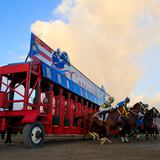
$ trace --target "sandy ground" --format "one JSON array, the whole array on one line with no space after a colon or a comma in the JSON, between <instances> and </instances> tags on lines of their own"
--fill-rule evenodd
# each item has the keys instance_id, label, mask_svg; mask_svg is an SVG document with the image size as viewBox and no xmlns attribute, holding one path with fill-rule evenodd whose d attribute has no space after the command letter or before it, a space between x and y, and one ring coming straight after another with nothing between
<instances>
[{"instance_id":1,"label":"sandy ground","mask_svg":"<svg viewBox=\"0 0 160 160\"><path fill-rule=\"evenodd\" d=\"M160 137L158 140L154 140L146 141L147 140L132 141L129 143L123 143L119 141L117 141L112 144L108 144L106 143L102 147L98 141L89 140L83 141L85 140L55 140L51 139L47 140L41 148L35 149L30 149L26 148L22 145L18 139L13 144L9 145L3 144L1 140L0 145L0 160L160 160Z\"/></svg>"}]
</instances>

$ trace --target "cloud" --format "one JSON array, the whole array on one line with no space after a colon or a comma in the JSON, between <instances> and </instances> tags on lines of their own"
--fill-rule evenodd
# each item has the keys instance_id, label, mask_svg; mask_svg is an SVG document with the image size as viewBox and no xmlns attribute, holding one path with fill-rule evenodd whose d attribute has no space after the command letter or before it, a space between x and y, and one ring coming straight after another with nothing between
<instances>
[{"instance_id":1,"label":"cloud","mask_svg":"<svg viewBox=\"0 0 160 160\"><path fill-rule=\"evenodd\" d=\"M154 44L159 42L159 36L157 36L160 30L160 25L157 21L160 17L160 7L158 0L142 0L138 2L134 0L92 0L79 0L73 1L67 0L63 0L61 4L52 12L63 16L67 16L67 23L63 18L58 20L42 21L37 20L31 27L31 30L38 35L41 34L41 38L50 46L54 49L59 48L68 52L72 64L93 81L100 86L102 83L105 87L107 92L114 96L118 101L123 98L132 93L138 80L143 77L144 72L137 62L138 58L143 54L145 50ZM142 24L139 23L143 20Z\"/></svg>"},{"instance_id":2,"label":"cloud","mask_svg":"<svg viewBox=\"0 0 160 160\"><path fill-rule=\"evenodd\" d=\"M144 104L148 104L150 108L155 107L160 111L160 92L157 92L155 96L153 97L155 98L151 97L147 97L149 96L145 94L145 93L141 95L137 96L133 91L131 94L130 92L131 101L130 105L132 106L136 103L140 101L144 103Z\"/></svg>"}]
</instances>

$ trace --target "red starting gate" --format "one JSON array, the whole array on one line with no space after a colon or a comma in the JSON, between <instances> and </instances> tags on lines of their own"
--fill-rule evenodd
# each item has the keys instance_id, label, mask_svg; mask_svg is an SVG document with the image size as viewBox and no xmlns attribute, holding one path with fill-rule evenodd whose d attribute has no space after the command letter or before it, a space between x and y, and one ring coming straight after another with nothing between
<instances>
[{"instance_id":1,"label":"red starting gate","mask_svg":"<svg viewBox=\"0 0 160 160\"><path fill-rule=\"evenodd\" d=\"M94 104L62 87L43 77L42 72L41 66L41 62L26 62L28 63L14 64L0 67L0 133L14 134L21 133L23 137L23 142L26 146L31 147L36 147L42 144L44 140L44 135L83 135L85 130L85 125L81 119L77 119L75 118L82 115L86 112L94 112L98 109L98 105Z\"/></svg>"}]
</instances>

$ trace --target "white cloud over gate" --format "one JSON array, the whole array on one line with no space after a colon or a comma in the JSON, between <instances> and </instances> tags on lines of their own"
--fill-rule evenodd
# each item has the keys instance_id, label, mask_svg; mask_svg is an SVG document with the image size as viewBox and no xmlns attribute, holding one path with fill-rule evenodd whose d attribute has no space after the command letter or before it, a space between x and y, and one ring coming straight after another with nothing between
<instances>
[{"instance_id":1,"label":"white cloud over gate","mask_svg":"<svg viewBox=\"0 0 160 160\"><path fill-rule=\"evenodd\" d=\"M61 4L52 12L60 17L60 19L47 21L48 22L37 20L31 27L32 31L38 35L50 46L54 49L59 48L68 52L72 64L93 81L99 85L103 84L108 92L115 97L118 101L129 95L133 100L132 102L142 99L143 101L146 96L136 97L132 92L134 91L137 81L142 78L144 73L139 64L140 62L139 56L140 57L144 54L145 50L152 46L152 45L160 42L159 34L160 32L160 5L158 1L154 0L143 0L139 1L131 0L75 0L63 0ZM159 92L154 99L150 101L151 104L160 103Z\"/></svg>"}]
</instances>

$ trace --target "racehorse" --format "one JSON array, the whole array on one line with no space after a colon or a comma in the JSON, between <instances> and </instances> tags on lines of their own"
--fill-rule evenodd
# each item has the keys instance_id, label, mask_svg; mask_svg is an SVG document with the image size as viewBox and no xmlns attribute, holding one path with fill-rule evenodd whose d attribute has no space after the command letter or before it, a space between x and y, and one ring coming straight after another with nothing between
<instances>
[{"instance_id":1,"label":"racehorse","mask_svg":"<svg viewBox=\"0 0 160 160\"><path fill-rule=\"evenodd\" d=\"M147 109L148 105L145 104L141 102L137 102L137 103L132 106L134 107L132 107L128 110L129 112L128 116L128 120L129 126L131 128L127 128L130 130L130 135L128 136L132 137L130 136L135 136L136 140L137 139L140 137L139 130L137 126L137 120L142 116L143 118L145 110Z\"/></svg>"},{"instance_id":2,"label":"racehorse","mask_svg":"<svg viewBox=\"0 0 160 160\"><path fill-rule=\"evenodd\" d=\"M160 135L160 115L156 117L155 120L158 132Z\"/></svg>"},{"instance_id":3,"label":"racehorse","mask_svg":"<svg viewBox=\"0 0 160 160\"><path fill-rule=\"evenodd\" d=\"M95 136L99 135L101 131L102 133L103 131L104 136L101 140L101 144L104 144L107 140L110 144L112 141L110 140L111 134L111 130L115 129L119 130L119 129L124 127L125 125L124 119L128 117L127 116L128 113L125 107L123 106L120 107L115 109L114 109L108 113L108 115L105 121L99 120L97 116L93 116L95 115L92 113L86 113L82 116L81 117L77 117L78 119L82 117L85 122L87 131L88 131L90 135ZM121 136L124 136L125 132L121 132ZM96 133L97 129L100 132L98 133Z\"/></svg>"},{"instance_id":4,"label":"racehorse","mask_svg":"<svg viewBox=\"0 0 160 160\"><path fill-rule=\"evenodd\" d=\"M154 106L153 108L147 111L144 116L144 131L146 134L146 138L148 141L149 137L148 137L149 135L155 139L156 139L158 134L159 134L158 131L156 122L156 118L160 117L159 116L159 112Z\"/></svg>"},{"instance_id":5,"label":"racehorse","mask_svg":"<svg viewBox=\"0 0 160 160\"><path fill-rule=\"evenodd\" d=\"M159 115L159 113L157 109L153 107L152 109L148 110L148 105L141 103L143 102L138 102L131 108L130 108L128 117L130 118L128 119L130 126L130 130L134 131L133 132L130 136L134 135L136 138L137 139L139 138L141 133L145 134L146 135L146 139L149 140L149 135L153 135L154 139L156 137L158 133L157 128L155 122L156 124L156 117L160 116ZM142 119L143 123L141 127L140 125L138 128L136 121L140 119Z\"/></svg>"},{"instance_id":6,"label":"racehorse","mask_svg":"<svg viewBox=\"0 0 160 160\"><path fill-rule=\"evenodd\" d=\"M137 102L137 103L132 106L134 107L132 107L128 110L129 112L128 117L129 117L128 121L129 119L130 126L132 129L136 128L136 121L137 119L140 115L141 114L139 113L144 114L145 111L147 107L147 105L142 103L143 102Z\"/></svg>"}]
</instances>

